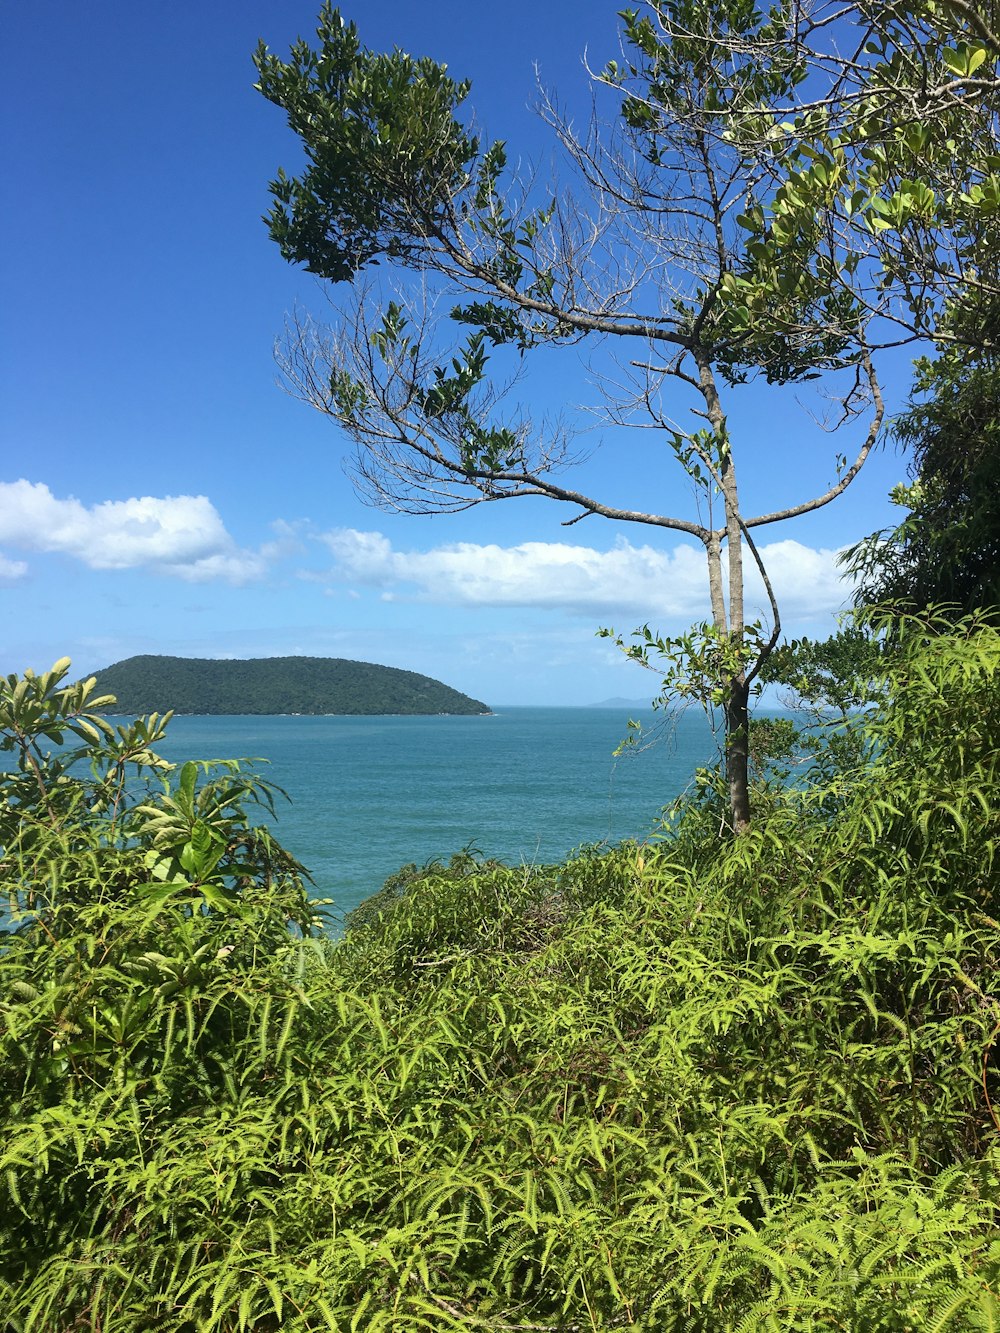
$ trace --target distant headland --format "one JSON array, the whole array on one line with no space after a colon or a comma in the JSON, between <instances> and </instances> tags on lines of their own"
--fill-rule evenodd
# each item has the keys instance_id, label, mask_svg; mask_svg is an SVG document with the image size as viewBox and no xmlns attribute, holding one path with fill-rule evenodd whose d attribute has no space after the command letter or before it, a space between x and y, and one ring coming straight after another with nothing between
<instances>
[{"instance_id":1,"label":"distant headland","mask_svg":"<svg viewBox=\"0 0 1000 1333\"><path fill-rule=\"evenodd\" d=\"M432 678L410 671L346 659L297 656L242 660L199 659L140 654L95 672L100 692L116 696L115 713L137 715L172 710L181 714L232 714L367 715L416 714L488 715L490 707Z\"/></svg>"}]
</instances>

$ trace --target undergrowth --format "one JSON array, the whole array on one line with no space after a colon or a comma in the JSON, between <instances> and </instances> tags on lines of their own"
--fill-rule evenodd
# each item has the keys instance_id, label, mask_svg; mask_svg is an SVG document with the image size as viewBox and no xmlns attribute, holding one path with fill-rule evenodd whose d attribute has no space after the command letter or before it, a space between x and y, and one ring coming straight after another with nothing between
<instances>
[{"instance_id":1,"label":"undergrowth","mask_svg":"<svg viewBox=\"0 0 1000 1333\"><path fill-rule=\"evenodd\" d=\"M314 933L300 867L247 822L246 801L267 796L241 769L165 774L141 734L105 729L59 676L30 677L21 698L41 699L31 731L11 701L21 682L8 678L0 718L21 767L4 780L3 870L13 909L0 954L5 1019L0 1039L0 1311L9 1333L230 1333L235 1330L614 1329L749 1333L754 1330L950 1331L1000 1329L1000 1264L997 1046L1000 1042L1000 909L994 860L1000 805L1000 634L975 620L950 635L911 633L880 710L867 721L865 764L767 800L767 816L735 842L719 842L700 806L646 844L582 852L560 866L513 869L467 856L401 876L332 944ZM69 715L95 768L85 781L39 745ZM143 796L119 779L116 764L148 775Z\"/></svg>"}]
</instances>

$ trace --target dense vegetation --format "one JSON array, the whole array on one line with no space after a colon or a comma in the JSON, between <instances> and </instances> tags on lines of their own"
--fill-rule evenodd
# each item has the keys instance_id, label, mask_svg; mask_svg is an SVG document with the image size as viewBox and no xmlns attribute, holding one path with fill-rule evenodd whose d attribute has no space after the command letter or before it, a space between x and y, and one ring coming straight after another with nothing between
<instances>
[{"instance_id":1,"label":"dense vegetation","mask_svg":"<svg viewBox=\"0 0 1000 1333\"><path fill-rule=\"evenodd\" d=\"M486 714L489 707L433 679L414 672L346 659L297 656L246 660L215 660L146 655L129 658L96 673L97 689L115 696L117 712L132 716L165 711L200 714Z\"/></svg>"},{"instance_id":2,"label":"dense vegetation","mask_svg":"<svg viewBox=\"0 0 1000 1333\"><path fill-rule=\"evenodd\" d=\"M758 791L759 821L738 840L718 840L719 790L709 778L650 845L582 853L557 867L510 869L465 858L393 881L334 945L315 935L299 867L247 819L248 804L268 793L236 767L184 766L160 782L162 719L111 728L89 686L64 686L66 663L45 677L8 678L0 692L3 743L20 762L3 780L2 865L12 913L0 952L5 1021L0 1037L0 1318L11 1333L364 1329L967 1330L1000 1327L1000 1198L995 1047L1000 1029L1000 908L995 861L1000 773L1000 633L976 618L947 633L910 625L878 711L865 722L866 763L819 782ZM73 731L91 765L67 767Z\"/></svg>"},{"instance_id":3,"label":"dense vegetation","mask_svg":"<svg viewBox=\"0 0 1000 1333\"><path fill-rule=\"evenodd\" d=\"M895 423L895 437L910 453L913 484L899 487L894 497L910 511L896 528L875 534L852 550L849 562L860 579L856 591L861 603L886 601L916 609L945 602L966 610L1000 606L1000 370L994 342L974 352L965 346L948 346L936 357L919 360L913 396L907 410Z\"/></svg>"}]
</instances>

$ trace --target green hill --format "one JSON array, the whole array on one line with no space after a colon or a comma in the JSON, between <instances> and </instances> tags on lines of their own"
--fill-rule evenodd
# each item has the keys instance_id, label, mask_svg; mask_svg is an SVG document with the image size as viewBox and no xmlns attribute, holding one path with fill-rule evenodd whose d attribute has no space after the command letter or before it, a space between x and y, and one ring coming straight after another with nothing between
<instances>
[{"instance_id":1,"label":"green hill","mask_svg":"<svg viewBox=\"0 0 1000 1333\"><path fill-rule=\"evenodd\" d=\"M246 660L219 660L143 655L130 658L95 673L100 693L112 693L117 699L116 712L138 715L169 710L187 714L444 714L479 715L491 712L487 706L434 679L409 671L346 659L293 656Z\"/></svg>"}]
</instances>

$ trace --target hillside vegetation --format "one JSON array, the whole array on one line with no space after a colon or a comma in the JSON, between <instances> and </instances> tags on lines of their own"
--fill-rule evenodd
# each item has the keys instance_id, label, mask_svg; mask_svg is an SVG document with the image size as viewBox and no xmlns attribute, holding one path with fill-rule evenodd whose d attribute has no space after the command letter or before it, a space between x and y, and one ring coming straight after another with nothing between
<instances>
[{"instance_id":1,"label":"hillside vegetation","mask_svg":"<svg viewBox=\"0 0 1000 1333\"><path fill-rule=\"evenodd\" d=\"M0 1039L0 1326L12 1333L234 1333L238 1330L556 1330L961 1332L1000 1328L1000 1248L997 1041L1000 1034L1000 908L995 857L1000 806L1000 633L976 618L945 634L910 628L864 731L860 766L828 765L797 789L757 787L757 822L738 840L717 837L724 801L711 774L649 844L580 852L560 866L510 868L467 858L398 877L355 915L341 943L316 936L299 866L247 817L266 790L234 766L183 765L161 790L160 719L111 728L90 686L64 687L65 669L3 684L0 725L21 769L3 778L3 874L15 910L0 948L0 982L7 1007ZM74 731L94 766L88 778L45 750Z\"/></svg>"},{"instance_id":2,"label":"hillside vegetation","mask_svg":"<svg viewBox=\"0 0 1000 1333\"><path fill-rule=\"evenodd\" d=\"M428 677L410 671L345 659L296 656L245 660L217 660L146 655L129 658L95 673L99 691L116 696L116 711L131 716L168 711L199 714L488 714L488 706Z\"/></svg>"}]
</instances>

